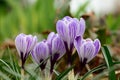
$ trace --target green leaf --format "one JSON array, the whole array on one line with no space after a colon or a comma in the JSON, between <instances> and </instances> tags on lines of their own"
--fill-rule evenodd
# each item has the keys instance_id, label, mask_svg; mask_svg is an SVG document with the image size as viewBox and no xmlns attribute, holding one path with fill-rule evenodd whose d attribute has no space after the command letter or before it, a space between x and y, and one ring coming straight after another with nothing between
<instances>
[{"instance_id":1,"label":"green leaf","mask_svg":"<svg viewBox=\"0 0 120 80\"><path fill-rule=\"evenodd\" d=\"M12 80L8 77L9 76L1 72L0 72L0 77L2 77L0 78L1 80ZM2 78L2 79L1 78Z\"/></svg>"},{"instance_id":2,"label":"green leaf","mask_svg":"<svg viewBox=\"0 0 120 80\"><path fill-rule=\"evenodd\" d=\"M109 80L116 80L115 70L114 69L111 71L112 67L113 69L114 64L112 61L112 58L110 54L109 50L107 46L103 46L102 49L103 55L105 59L107 66L107 67L109 71L109 75L107 76L109 76Z\"/></svg>"},{"instance_id":3,"label":"green leaf","mask_svg":"<svg viewBox=\"0 0 120 80\"><path fill-rule=\"evenodd\" d=\"M92 69L83 76L80 80L86 80L84 79L88 77L87 76L96 71L101 70L106 68L105 65L106 64L102 64Z\"/></svg>"},{"instance_id":4,"label":"green leaf","mask_svg":"<svg viewBox=\"0 0 120 80\"><path fill-rule=\"evenodd\" d=\"M1 62L11 70L12 70L10 66L4 61L1 59L0 58L0 62Z\"/></svg>"},{"instance_id":5,"label":"green leaf","mask_svg":"<svg viewBox=\"0 0 120 80\"><path fill-rule=\"evenodd\" d=\"M72 70L74 66L72 66L63 72L58 76L57 76L55 80L60 80L66 75L71 71L69 70Z\"/></svg>"}]
</instances>

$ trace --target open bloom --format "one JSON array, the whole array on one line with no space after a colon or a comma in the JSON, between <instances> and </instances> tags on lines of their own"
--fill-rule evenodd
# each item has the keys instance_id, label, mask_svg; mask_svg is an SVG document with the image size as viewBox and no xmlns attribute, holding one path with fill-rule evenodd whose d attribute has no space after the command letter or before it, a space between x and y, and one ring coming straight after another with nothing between
<instances>
[{"instance_id":1,"label":"open bloom","mask_svg":"<svg viewBox=\"0 0 120 80\"><path fill-rule=\"evenodd\" d=\"M40 64L41 71L42 70L45 68L47 61L46 59L49 57L49 49L48 45L46 41L42 41L38 43L37 43L32 52L32 56L35 61L39 64ZM46 60L46 61L45 62L45 60Z\"/></svg>"},{"instance_id":2,"label":"open bloom","mask_svg":"<svg viewBox=\"0 0 120 80\"><path fill-rule=\"evenodd\" d=\"M48 36L47 40L49 47L51 58L50 57L51 67L51 71L50 72L52 73L53 68L56 61L62 57L65 53L66 52L63 40L58 36L58 34L53 33L55 32L51 32Z\"/></svg>"},{"instance_id":3,"label":"open bloom","mask_svg":"<svg viewBox=\"0 0 120 80\"><path fill-rule=\"evenodd\" d=\"M81 61L81 63L85 64L92 60L97 54L99 52L101 45L99 40L97 39L96 38L93 42L91 39L82 39L82 37L81 36L77 36L75 39L74 44L77 51L80 59Z\"/></svg>"},{"instance_id":4,"label":"open bloom","mask_svg":"<svg viewBox=\"0 0 120 80\"><path fill-rule=\"evenodd\" d=\"M83 18L80 18L80 22L77 18L72 18L68 16L64 17L62 20L58 20L57 25L56 23L56 28L59 36L63 39L65 45L67 56L68 54L68 63L72 64L71 63L71 56L74 46L74 41L75 37L79 35L79 36L83 36L83 35L85 31L85 22Z\"/></svg>"},{"instance_id":5,"label":"open bloom","mask_svg":"<svg viewBox=\"0 0 120 80\"><path fill-rule=\"evenodd\" d=\"M26 35L22 33L18 35L15 39L15 45L19 54L22 61L22 68L24 68L24 64L28 56L31 52L37 42L37 37L35 36L30 35Z\"/></svg>"}]
</instances>

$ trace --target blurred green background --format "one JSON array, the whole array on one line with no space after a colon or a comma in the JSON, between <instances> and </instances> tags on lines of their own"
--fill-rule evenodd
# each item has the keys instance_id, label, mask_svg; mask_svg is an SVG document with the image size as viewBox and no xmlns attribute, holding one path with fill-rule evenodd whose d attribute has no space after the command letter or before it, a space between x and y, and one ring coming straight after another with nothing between
<instances>
[{"instance_id":1,"label":"blurred green background","mask_svg":"<svg viewBox=\"0 0 120 80\"><path fill-rule=\"evenodd\" d=\"M66 15L70 15L69 10L69 5L66 6L66 3L62 8L56 9L55 10L54 4L54 0L46 0L48 1L42 0L38 0L33 3L33 4L28 1L30 0L0 0L0 43L1 43L7 39L13 39L16 35L20 33L33 34L37 33L40 34L46 34L50 32L51 31L55 31L55 24L58 19L64 17ZM69 3L69 1L66 2Z\"/></svg>"},{"instance_id":2,"label":"blurred green background","mask_svg":"<svg viewBox=\"0 0 120 80\"><path fill-rule=\"evenodd\" d=\"M119 36L120 18L120 14L119 10L114 11L111 13L109 13L105 14L105 12L99 11L96 14L94 10L87 12L87 9L91 6L89 5L91 1L86 0L84 1L81 0L81 2L80 6L77 4L75 4L80 0L76 0L76 3L72 0L32 0L0 0L0 44L1 44L7 40L11 39L14 40L15 36L19 34L19 33L34 34L42 34L42 36L46 35L50 32L52 31L56 31L55 28L56 22L57 20L62 18L65 16L69 16L78 18L82 17L85 18L87 25L86 35L84 36L87 36L95 38L94 36L97 34L98 39L99 37L103 43L111 42L111 36L112 34L114 37L114 33L116 35L118 34ZM106 37L105 37L107 34L106 31L107 30L108 32L109 38L107 40ZM77 10L75 7L76 11L75 12L74 7L77 5L78 5ZM94 28L96 28L96 26L98 30L94 32ZM101 6L97 5L100 7L103 7ZM99 13L103 13L103 14L99 14ZM99 9L98 7L97 11ZM103 34L106 34L104 36ZM98 1L100 0L96 0ZM107 0L109 1L111 0ZM93 0L92 2L94 2ZM102 37L100 36L102 35ZM72 10L74 11L71 11ZM95 32L95 35L94 34ZM119 41L119 38L118 39Z\"/></svg>"}]
</instances>

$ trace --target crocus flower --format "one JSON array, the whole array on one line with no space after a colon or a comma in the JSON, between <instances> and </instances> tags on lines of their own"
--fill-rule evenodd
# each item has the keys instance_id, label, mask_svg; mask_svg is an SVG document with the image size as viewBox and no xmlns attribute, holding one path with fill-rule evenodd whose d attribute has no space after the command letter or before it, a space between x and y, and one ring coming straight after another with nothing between
<instances>
[{"instance_id":1,"label":"crocus flower","mask_svg":"<svg viewBox=\"0 0 120 80\"><path fill-rule=\"evenodd\" d=\"M31 52L37 42L37 37L35 36L30 35L26 35L22 33L18 35L15 39L15 45L16 47L22 62L22 68L24 68L24 64L28 56Z\"/></svg>"},{"instance_id":2,"label":"crocus flower","mask_svg":"<svg viewBox=\"0 0 120 80\"><path fill-rule=\"evenodd\" d=\"M40 65L41 70L44 70L46 65L47 61L45 61L49 56L49 49L48 45L46 41L42 41L38 43L37 43L32 52L32 56L33 58L36 62L37 63Z\"/></svg>"},{"instance_id":3,"label":"crocus flower","mask_svg":"<svg viewBox=\"0 0 120 80\"><path fill-rule=\"evenodd\" d=\"M49 47L51 58L50 57L51 67L50 72L52 73L54 66L55 62L63 56L66 51L65 48L63 40L58 36L59 35L54 33L54 32L51 32L48 36L47 40Z\"/></svg>"},{"instance_id":4,"label":"crocus flower","mask_svg":"<svg viewBox=\"0 0 120 80\"><path fill-rule=\"evenodd\" d=\"M83 67L86 63L87 63L91 61L98 53L100 49L101 45L99 40L97 39L96 38L93 42L91 39L82 39L82 37L81 36L77 36L75 39L74 44L79 56L80 60L80 61Z\"/></svg>"},{"instance_id":5,"label":"crocus flower","mask_svg":"<svg viewBox=\"0 0 120 80\"><path fill-rule=\"evenodd\" d=\"M66 51L66 52L68 55L68 63L71 63L71 58L70 60L71 56L74 46L74 41L75 37L79 35L79 36L83 36L83 35L85 31L85 22L83 18L80 18L80 22L77 18L72 18L68 16L64 17L62 20L58 20L57 25L56 23L56 28L59 36L63 39L65 45Z\"/></svg>"}]
</instances>

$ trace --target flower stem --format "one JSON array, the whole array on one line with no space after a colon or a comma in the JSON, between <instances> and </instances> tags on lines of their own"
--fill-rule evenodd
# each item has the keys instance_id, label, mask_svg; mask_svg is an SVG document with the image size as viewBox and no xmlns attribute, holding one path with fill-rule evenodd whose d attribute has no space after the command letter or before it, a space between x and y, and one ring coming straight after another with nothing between
<instances>
[{"instance_id":1,"label":"flower stem","mask_svg":"<svg viewBox=\"0 0 120 80\"><path fill-rule=\"evenodd\" d=\"M75 80L74 74L74 70L72 69L68 74L68 80Z\"/></svg>"},{"instance_id":2,"label":"flower stem","mask_svg":"<svg viewBox=\"0 0 120 80\"><path fill-rule=\"evenodd\" d=\"M21 80L24 80L24 70L25 69L21 68Z\"/></svg>"},{"instance_id":3,"label":"flower stem","mask_svg":"<svg viewBox=\"0 0 120 80\"><path fill-rule=\"evenodd\" d=\"M88 64L85 65L85 66L88 71L90 71L90 68ZM93 77L93 74L92 74L87 77L90 79L94 78Z\"/></svg>"},{"instance_id":4,"label":"flower stem","mask_svg":"<svg viewBox=\"0 0 120 80\"><path fill-rule=\"evenodd\" d=\"M24 80L24 64L22 60L21 63L21 80Z\"/></svg>"}]
</instances>

